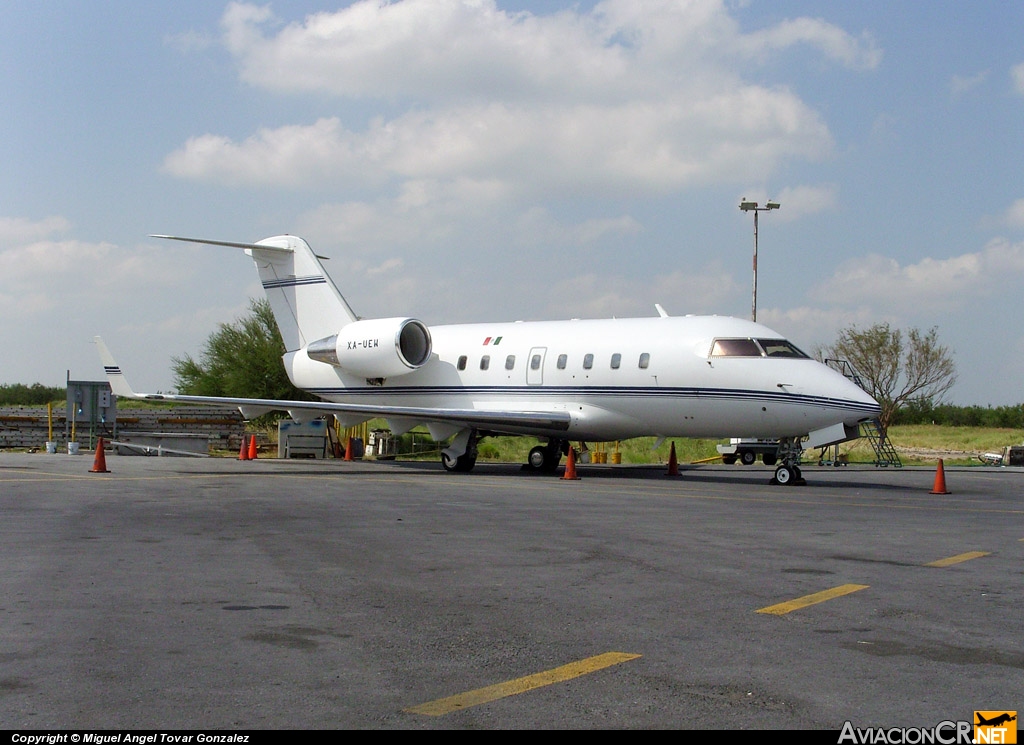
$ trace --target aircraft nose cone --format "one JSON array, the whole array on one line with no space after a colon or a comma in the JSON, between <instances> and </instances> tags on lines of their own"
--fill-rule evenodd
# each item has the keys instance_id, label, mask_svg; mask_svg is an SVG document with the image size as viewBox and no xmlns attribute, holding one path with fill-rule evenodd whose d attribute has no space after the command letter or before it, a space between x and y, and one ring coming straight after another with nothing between
<instances>
[{"instance_id":1,"label":"aircraft nose cone","mask_svg":"<svg viewBox=\"0 0 1024 745\"><path fill-rule=\"evenodd\" d=\"M859 419L872 418L879 416L881 408L877 401L867 392L855 383L849 380L844 378L846 389L844 393L844 399L848 400L851 405L851 409L859 414Z\"/></svg>"}]
</instances>

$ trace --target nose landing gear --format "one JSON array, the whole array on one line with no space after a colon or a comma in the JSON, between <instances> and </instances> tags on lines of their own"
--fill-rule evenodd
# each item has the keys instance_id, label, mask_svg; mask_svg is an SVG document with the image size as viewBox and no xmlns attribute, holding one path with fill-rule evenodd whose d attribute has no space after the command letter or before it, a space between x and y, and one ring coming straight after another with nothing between
<instances>
[{"instance_id":1,"label":"nose landing gear","mask_svg":"<svg viewBox=\"0 0 1024 745\"><path fill-rule=\"evenodd\" d=\"M775 473L770 483L787 486L794 485L807 485L798 464L802 451L799 441L795 438L780 438L777 458L781 459L781 464L776 468Z\"/></svg>"}]
</instances>

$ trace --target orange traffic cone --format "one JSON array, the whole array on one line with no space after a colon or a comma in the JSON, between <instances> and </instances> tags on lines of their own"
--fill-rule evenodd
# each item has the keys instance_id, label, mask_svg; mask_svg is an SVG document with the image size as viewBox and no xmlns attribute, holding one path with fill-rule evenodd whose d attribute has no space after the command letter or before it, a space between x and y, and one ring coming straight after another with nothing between
<instances>
[{"instance_id":1,"label":"orange traffic cone","mask_svg":"<svg viewBox=\"0 0 1024 745\"><path fill-rule=\"evenodd\" d=\"M91 473L110 473L106 466L104 448L104 442L102 437L100 437L97 442L93 466L90 470Z\"/></svg>"},{"instance_id":2,"label":"orange traffic cone","mask_svg":"<svg viewBox=\"0 0 1024 745\"><path fill-rule=\"evenodd\" d=\"M943 460L939 458L935 478L933 489L930 493L943 495L952 493L947 490L945 481Z\"/></svg>"},{"instance_id":3,"label":"orange traffic cone","mask_svg":"<svg viewBox=\"0 0 1024 745\"><path fill-rule=\"evenodd\" d=\"M564 474L561 480L580 480L576 473L575 457L574 450L571 446L569 449L567 461Z\"/></svg>"},{"instance_id":4,"label":"orange traffic cone","mask_svg":"<svg viewBox=\"0 0 1024 745\"><path fill-rule=\"evenodd\" d=\"M257 459L257 440L254 434L251 439L249 444L248 455L248 460L253 460Z\"/></svg>"},{"instance_id":5,"label":"orange traffic cone","mask_svg":"<svg viewBox=\"0 0 1024 745\"><path fill-rule=\"evenodd\" d=\"M238 460L243 461L249 460L247 440L243 434L239 453Z\"/></svg>"},{"instance_id":6,"label":"orange traffic cone","mask_svg":"<svg viewBox=\"0 0 1024 745\"><path fill-rule=\"evenodd\" d=\"M679 472L676 451L674 441L671 444L670 455L668 465L668 471L667 476L680 476Z\"/></svg>"},{"instance_id":7,"label":"orange traffic cone","mask_svg":"<svg viewBox=\"0 0 1024 745\"><path fill-rule=\"evenodd\" d=\"M348 437L347 439L344 460L347 461L354 461L353 446L353 437Z\"/></svg>"}]
</instances>

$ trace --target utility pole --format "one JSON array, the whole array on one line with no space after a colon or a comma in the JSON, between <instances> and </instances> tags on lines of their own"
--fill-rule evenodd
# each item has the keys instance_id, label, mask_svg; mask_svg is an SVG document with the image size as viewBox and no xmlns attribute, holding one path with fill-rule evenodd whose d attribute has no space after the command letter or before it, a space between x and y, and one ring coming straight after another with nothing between
<instances>
[{"instance_id":1,"label":"utility pole","mask_svg":"<svg viewBox=\"0 0 1024 745\"><path fill-rule=\"evenodd\" d=\"M746 212L753 211L754 215L753 272L752 311L752 321L756 322L757 306L757 271L758 267L757 263L758 255L758 213L761 211L768 211L780 208L780 204L769 200L763 207L759 206L757 202L748 200L743 198L739 206L741 210Z\"/></svg>"}]
</instances>

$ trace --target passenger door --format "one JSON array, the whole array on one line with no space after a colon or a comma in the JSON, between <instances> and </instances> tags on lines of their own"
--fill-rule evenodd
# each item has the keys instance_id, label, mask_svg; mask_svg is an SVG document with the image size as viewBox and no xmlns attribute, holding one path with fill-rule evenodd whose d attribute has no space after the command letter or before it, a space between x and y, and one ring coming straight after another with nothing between
<instances>
[{"instance_id":1,"label":"passenger door","mask_svg":"<svg viewBox=\"0 0 1024 745\"><path fill-rule=\"evenodd\" d=\"M535 347L530 350L529 357L527 361L527 384L534 386L542 385L543 381L543 367L547 348L545 347Z\"/></svg>"}]
</instances>

